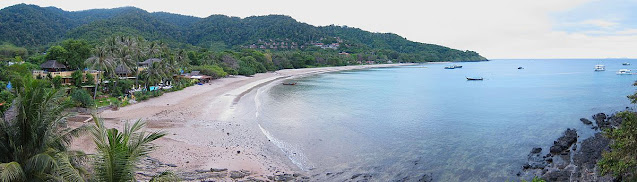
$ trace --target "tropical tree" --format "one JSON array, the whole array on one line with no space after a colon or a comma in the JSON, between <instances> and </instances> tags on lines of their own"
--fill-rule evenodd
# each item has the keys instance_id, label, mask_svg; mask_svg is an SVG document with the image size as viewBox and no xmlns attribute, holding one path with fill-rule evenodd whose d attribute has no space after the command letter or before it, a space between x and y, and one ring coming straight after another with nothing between
<instances>
[{"instance_id":1,"label":"tropical tree","mask_svg":"<svg viewBox=\"0 0 637 182\"><path fill-rule=\"evenodd\" d=\"M101 46L95 49L92 57L88 58L85 63L87 65L92 69L99 70L97 71L102 71L101 78L98 78L98 83L96 83L95 88L94 94L93 98L95 99L97 92L99 84L99 83L103 83L104 76L108 76L110 77L114 74L115 64L114 58L110 55L108 51L109 50L107 47ZM100 74L98 74L98 77L100 77Z\"/></svg>"},{"instance_id":2,"label":"tropical tree","mask_svg":"<svg viewBox=\"0 0 637 182\"><path fill-rule=\"evenodd\" d=\"M144 156L148 154L153 150L151 142L156 140L166 135L164 132L155 132L147 133L142 130L146 123L139 120L132 124L126 123L123 132L114 128L108 129L105 127L103 121L94 116L95 125L91 130L92 136L97 148L97 152L94 165L95 173L95 177L97 181L114 182L135 181L134 172L136 168L135 164Z\"/></svg>"},{"instance_id":3,"label":"tropical tree","mask_svg":"<svg viewBox=\"0 0 637 182\"><path fill-rule=\"evenodd\" d=\"M161 82L167 77L168 73L168 71L167 64L159 62L154 62L141 72L143 73L139 76L143 78L146 84L145 87L149 90L150 90L150 86L155 85Z\"/></svg>"},{"instance_id":4,"label":"tropical tree","mask_svg":"<svg viewBox=\"0 0 637 182\"><path fill-rule=\"evenodd\" d=\"M37 80L27 76L15 81L16 98L12 107L0 121L0 181L84 181L82 176L84 172L79 166L78 160L83 156L80 152L73 152L67 150L72 138L85 131L87 127L81 127L74 129L62 127L62 110L66 107L67 99L64 95L64 91L56 88L50 88L48 83L43 80Z\"/></svg>"}]
</instances>

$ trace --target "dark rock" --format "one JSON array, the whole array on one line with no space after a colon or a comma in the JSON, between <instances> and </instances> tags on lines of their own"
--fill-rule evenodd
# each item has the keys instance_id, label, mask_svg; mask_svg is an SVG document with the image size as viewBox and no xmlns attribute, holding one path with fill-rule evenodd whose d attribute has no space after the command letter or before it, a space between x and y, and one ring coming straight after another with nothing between
<instances>
[{"instance_id":1,"label":"dark rock","mask_svg":"<svg viewBox=\"0 0 637 182\"><path fill-rule=\"evenodd\" d=\"M328 172L327 171L326 176L332 175L334 173Z\"/></svg>"},{"instance_id":2,"label":"dark rock","mask_svg":"<svg viewBox=\"0 0 637 182\"><path fill-rule=\"evenodd\" d=\"M354 175L349 179L353 179L357 178L363 174L356 174Z\"/></svg>"},{"instance_id":3,"label":"dark rock","mask_svg":"<svg viewBox=\"0 0 637 182\"><path fill-rule=\"evenodd\" d=\"M231 171L230 174L230 178L234 179L243 178L249 175L250 173L247 171L243 171L244 170L240 171Z\"/></svg>"},{"instance_id":4,"label":"dark rock","mask_svg":"<svg viewBox=\"0 0 637 182\"><path fill-rule=\"evenodd\" d=\"M427 174L425 174L417 181L420 182L432 182L433 180L432 176Z\"/></svg>"},{"instance_id":5,"label":"dark rock","mask_svg":"<svg viewBox=\"0 0 637 182\"><path fill-rule=\"evenodd\" d=\"M560 156L556 156L552 157L553 161L553 167L555 167L559 169L563 169L567 167L570 163L570 156L568 155L558 155Z\"/></svg>"},{"instance_id":6,"label":"dark rock","mask_svg":"<svg viewBox=\"0 0 637 182\"><path fill-rule=\"evenodd\" d=\"M295 176L294 178L292 174L282 174L278 175L275 175L274 177L274 181L289 181L294 180Z\"/></svg>"},{"instance_id":7,"label":"dark rock","mask_svg":"<svg viewBox=\"0 0 637 182\"><path fill-rule=\"evenodd\" d=\"M550 151L552 153L560 153L566 150L573 144L577 141L577 134L576 130L568 128L564 133L563 136L562 136L555 141L553 146L551 146Z\"/></svg>"},{"instance_id":8,"label":"dark rock","mask_svg":"<svg viewBox=\"0 0 637 182\"><path fill-rule=\"evenodd\" d=\"M531 154L538 153L540 153L542 150L542 148L537 147L539 148L534 148L531 150Z\"/></svg>"},{"instance_id":9,"label":"dark rock","mask_svg":"<svg viewBox=\"0 0 637 182\"><path fill-rule=\"evenodd\" d=\"M225 168L211 168L210 171L213 172L221 172L226 171L229 169Z\"/></svg>"},{"instance_id":10,"label":"dark rock","mask_svg":"<svg viewBox=\"0 0 637 182\"><path fill-rule=\"evenodd\" d=\"M607 115L603 113L599 113L594 115L593 114L593 119L594 119L598 127L599 128L601 129L610 128L610 122L606 121L607 117Z\"/></svg>"},{"instance_id":11,"label":"dark rock","mask_svg":"<svg viewBox=\"0 0 637 182\"><path fill-rule=\"evenodd\" d=\"M609 146L610 140L602 135L601 133L597 133L592 137L584 140L581 144L579 151L574 154L573 160L575 165L579 166L583 168L593 169L598 161L601 157L601 153L605 150L609 150Z\"/></svg>"},{"instance_id":12,"label":"dark rock","mask_svg":"<svg viewBox=\"0 0 637 182\"><path fill-rule=\"evenodd\" d=\"M591 125L593 122L585 118L580 118L580 121L585 124L587 125Z\"/></svg>"},{"instance_id":13,"label":"dark rock","mask_svg":"<svg viewBox=\"0 0 637 182\"><path fill-rule=\"evenodd\" d=\"M565 170L551 170L553 171L549 171L542 176L542 179L553 182L560 182L564 181L565 182L569 181L570 176L570 172L569 172Z\"/></svg>"},{"instance_id":14,"label":"dark rock","mask_svg":"<svg viewBox=\"0 0 637 182\"><path fill-rule=\"evenodd\" d=\"M620 126L623 121L623 118L618 116L615 114L611 115L611 116L607 118L607 121L611 127L616 128Z\"/></svg>"},{"instance_id":15,"label":"dark rock","mask_svg":"<svg viewBox=\"0 0 637 182\"><path fill-rule=\"evenodd\" d=\"M195 170L195 172L200 173L212 172L209 170Z\"/></svg>"},{"instance_id":16,"label":"dark rock","mask_svg":"<svg viewBox=\"0 0 637 182\"><path fill-rule=\"evenodd\" d=\"M530 164L526 163L528 164L524 164L523 167L523 169L529 169L531 167Z\"/></svg>"},{"instance_id":17,"label":"dark rock","mask_svg":"<svg viewBox=\"0 0 637 182\"><path fill-rule=\"evenodd\" d=\"M163 164L169 167L177 167L177 165L173 164Z\"/></svg>"},{"instance_id":18,"label":"dark rock","mask_svg":"<svg viewBox=\"0 0 637 182\"><path fill-rule=\"evenodd\" d=\"M528 155L528 161L527 163L523 165L523 169L540 169L545 167L549 164L544 160L546 157L541 155L542 148L533 148Z\"/></svg>"}]
</instances>

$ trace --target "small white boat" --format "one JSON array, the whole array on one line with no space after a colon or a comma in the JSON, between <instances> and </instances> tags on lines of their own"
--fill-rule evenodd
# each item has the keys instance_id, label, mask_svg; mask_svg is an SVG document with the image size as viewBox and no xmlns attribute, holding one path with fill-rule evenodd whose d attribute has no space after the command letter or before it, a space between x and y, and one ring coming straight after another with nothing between
<instances>
[{"instance_id":1,"label":"small white boat","mask_svg":"<svg viewBox=\"0 0 637 182\"><path fill-rule=\"evenodd\" d=\"M595 71L605 71L605 66L603 65L595 65Z\"/></svg>"},{"instance_id":2,"label":"small white boat","mask_svg":"<svg viewBox=\"0 0 637 182\"><path fill-rule=\"evenodd\" d=\"M627 69L621 69L617 72L615 72L619 75L632 75L631 70Z\"/></svg>"},{"instance_id":3,"label":"small white boat","mask_svg":"<svg viewBox=\"0 0 637 182\"><path fill-rule=\"evenodd\" d=\"M627 62L623 62L625 63L622 63L622 65L626 66L631 65L631 64Z\"/></svg>"}]
</instances>

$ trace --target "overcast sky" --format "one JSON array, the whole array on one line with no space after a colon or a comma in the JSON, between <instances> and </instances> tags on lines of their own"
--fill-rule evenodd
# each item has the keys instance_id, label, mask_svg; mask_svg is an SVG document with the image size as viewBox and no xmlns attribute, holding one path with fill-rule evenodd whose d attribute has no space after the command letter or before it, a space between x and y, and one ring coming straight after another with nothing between
<instances>
[{"instance_id":1,"label":"overcast sky","mask_svg":"<svg viewBox=\"0 0 637 182\"><path fill-rule=\"evenodd\" d=\"M111 0L107 1L71 0L0 0L1 8L20 3L34 4L42 6L53 6L72 11L100 8L110 8L126 6L135 6L151 12L161 11L203 17L215 14L243 17L257 15L280 14L289 15L299 21L319 26L334 24L355 27L374 32L393 32L413 41L437 44L463 50L473 50L490 59L506 58L637 58L637 0L443 0L433 1L429 0L409 1L399 0L385 1L369 0L365 1L337 0L238 0L210 1L184 0Z\"/></svg>"}]
</instances>

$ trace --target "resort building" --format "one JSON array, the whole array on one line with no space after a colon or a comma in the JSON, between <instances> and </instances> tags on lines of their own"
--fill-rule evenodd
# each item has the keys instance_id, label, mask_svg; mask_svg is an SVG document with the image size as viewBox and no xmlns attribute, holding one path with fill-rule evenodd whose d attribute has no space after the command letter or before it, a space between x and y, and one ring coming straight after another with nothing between
<instances>
[{"instance_id":1,"label":"resort building","mask_svg":"<svg viewBox=\"0 0 637 182\"><path fill-rule=\"evenodd\" d=\"M55 60L50 60L40 65L41 70L33 70L32 75L36 78L44 78L48 77L53 78L57 76L62 77L62 85L72 85L72 75L75 70L67 70L67 68L64 64L60 63ZM82 71L84 75L89 74L93 75L94 82L98 83L98 77L102 71L90 70ZM86 77L83 78L86 79Z\"/></svg>"}]
</instances>

